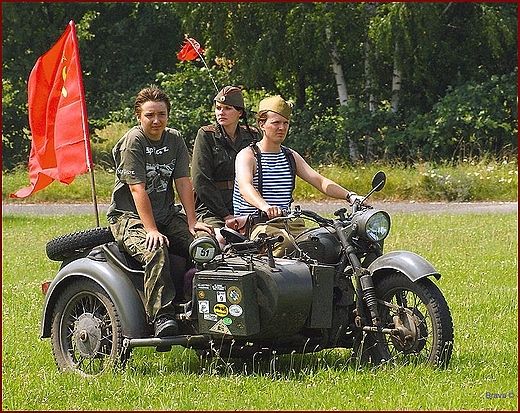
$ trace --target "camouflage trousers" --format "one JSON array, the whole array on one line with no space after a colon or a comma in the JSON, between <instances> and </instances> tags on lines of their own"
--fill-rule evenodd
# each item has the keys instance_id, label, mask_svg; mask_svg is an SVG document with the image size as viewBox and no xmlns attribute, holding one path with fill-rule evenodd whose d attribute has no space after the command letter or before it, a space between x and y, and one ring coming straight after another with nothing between
<instances>
[{"instance_id":1,"label":"camouflage trousers","mask_svg":"<svg viewBox=\"0 0 520 413\"><path fill-rule=\"evenodd\" d=\"M225 221L221 218L215 215L207 209L203 211L196 214L197 221L205 223L211 225L215 228L221 228L225 226ZM200 230L196 232L198 237L205 236L210 236L208 232Z\"/></svg>"},{"instance_id":2,"label":"camouflage trousers","mask_svg":"<svg viewBox=\"0 0 520 413\"><path fill-rule=\"evenodd\" d=\"M169 249L166 245L150 250L145 248L146 231L141 220L134 217L123 214L111 226L111 230L118 245L138 261L144 264L144 293L145 309L150 321L153 322L159 316L163 314L174 315L174 308L173 304L176 294L175 284L170 272L170 253L189 259L189 246L195 237L189 232L186 216L182 214L175 214L166 225L157 225L159 232L168 237L169 243Z\"/></svg>"},{"instance_id":3,"label":"camouflage trousers","mask_svg":"<svg viewBox=\"0 0 520 413\"><path fill-rule=\"evenodd\" d=\"M261 233L266 233L269 237L282 235L284 238L283 242L275 244L273 251L273 255L276 257L282 257L291 253L296 249L287 231L285 224L281 221L276 223L266 224L261 223L254 226L249 239L254 239ZM306 229L304 219L298 218L287 222L288 226L289 232L293 237L296 237L303 233Z\"/></svg>"}]
</instances>

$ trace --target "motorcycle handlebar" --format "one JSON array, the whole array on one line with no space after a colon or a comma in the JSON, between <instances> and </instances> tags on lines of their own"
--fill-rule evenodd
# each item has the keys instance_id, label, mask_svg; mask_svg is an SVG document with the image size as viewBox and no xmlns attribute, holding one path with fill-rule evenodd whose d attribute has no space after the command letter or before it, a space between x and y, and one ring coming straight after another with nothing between
<instances>
[{"instance_id":1,"label":"motorcycle handlebar","mask_svg":"<svg viewBox=\"0 0 520 413\"><path fill-rule=\"evenodd\" d=\"M284 241L284 237L280 235L276 237L264 237L260 236L252 240L249 240L238 243L232 243L233 248L242 250L253 249L259 248L265 245L273 245Z\"/></svg>"},{"instance_id":2,"label":"motorcycle handlebar","mask_svg":"<svg viewBox=\"0 0 520 413\"><path fill-rule=\"evenodd\" d=\"M317 222L320 223L327 225L331 225L333 224L333 220L322 217L316 213L312 211L308 210L301 210L301 215L303 215L313 219Z\"/></svg>"}]
</instances>

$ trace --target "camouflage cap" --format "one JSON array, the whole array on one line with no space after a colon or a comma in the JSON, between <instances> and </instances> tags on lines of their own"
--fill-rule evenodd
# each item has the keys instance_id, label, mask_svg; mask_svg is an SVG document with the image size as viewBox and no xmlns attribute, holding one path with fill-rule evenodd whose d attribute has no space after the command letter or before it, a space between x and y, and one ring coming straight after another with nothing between
<instances>
[{"instance_id":1,"label":"camouflage cap","mask_svg":"<svg viewBox=\"0 0 520 413\"><path fill-rule=\"evenodd\" d=\"M216 95L214 99L215 101L223 104L240 108L244 109L245 108L243 95L241 89L237 87L230 86L226 86Z\"/></svg>"},{"instance_id":2,"label":"camouflage cap","mask_svg":"<svg viewBox=\"0 0 520 413\"><path fill-rule=\"evenodd\" d=\"M286 101L280 96L276 94L276 96L269 97L262 100L259 105L259 112L264 110L271 111L275 112L289 120L292 112L292 104Z\"/></svg>"}]
</instances>

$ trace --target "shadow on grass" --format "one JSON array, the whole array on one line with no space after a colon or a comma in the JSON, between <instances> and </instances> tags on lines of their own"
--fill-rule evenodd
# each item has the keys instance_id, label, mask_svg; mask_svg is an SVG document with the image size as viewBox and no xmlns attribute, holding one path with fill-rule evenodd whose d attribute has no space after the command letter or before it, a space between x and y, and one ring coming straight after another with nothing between
<instances>
[{"instance_id":1,"label":"shadow on grass","mask_svg":"<svg viewBox=\"0 0 520 413\"><path fill-rule=\"evenodd\" d=\"M352 349L327 349L314 353L298 354L294 352L290 354L263 353L257 352L251 356L239 358L235 357L231 358L217 353L212 355L190 349L175 346L170 352L158 353L151 348L143 349L135 349L128 363L121 371L128 369L139 375L150 375L180 373L186 374L227 376L236 374L280 378L294 379L325 370L341 371L348 370L354 371L365 370L372 370L372 366L357 365L351 361Z\"/></svg>"}]
</instances>

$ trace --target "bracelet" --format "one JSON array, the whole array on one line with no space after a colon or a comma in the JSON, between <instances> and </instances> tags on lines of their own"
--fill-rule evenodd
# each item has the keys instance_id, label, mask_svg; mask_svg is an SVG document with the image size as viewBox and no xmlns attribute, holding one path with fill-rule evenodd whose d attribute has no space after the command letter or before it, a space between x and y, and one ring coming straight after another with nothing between
<instances>
[{"instance_id":1,"label":"bracelet","mask_svg":"<svg viewBox=\"0 0 520 413\"><path fill-rule=\"evenodd\" d=\"M351 196L354 195L358 195L354 192L348 191L346 198L347 202L349 202L350 204L351 200Z\"/></svg>"}]
</instances>

